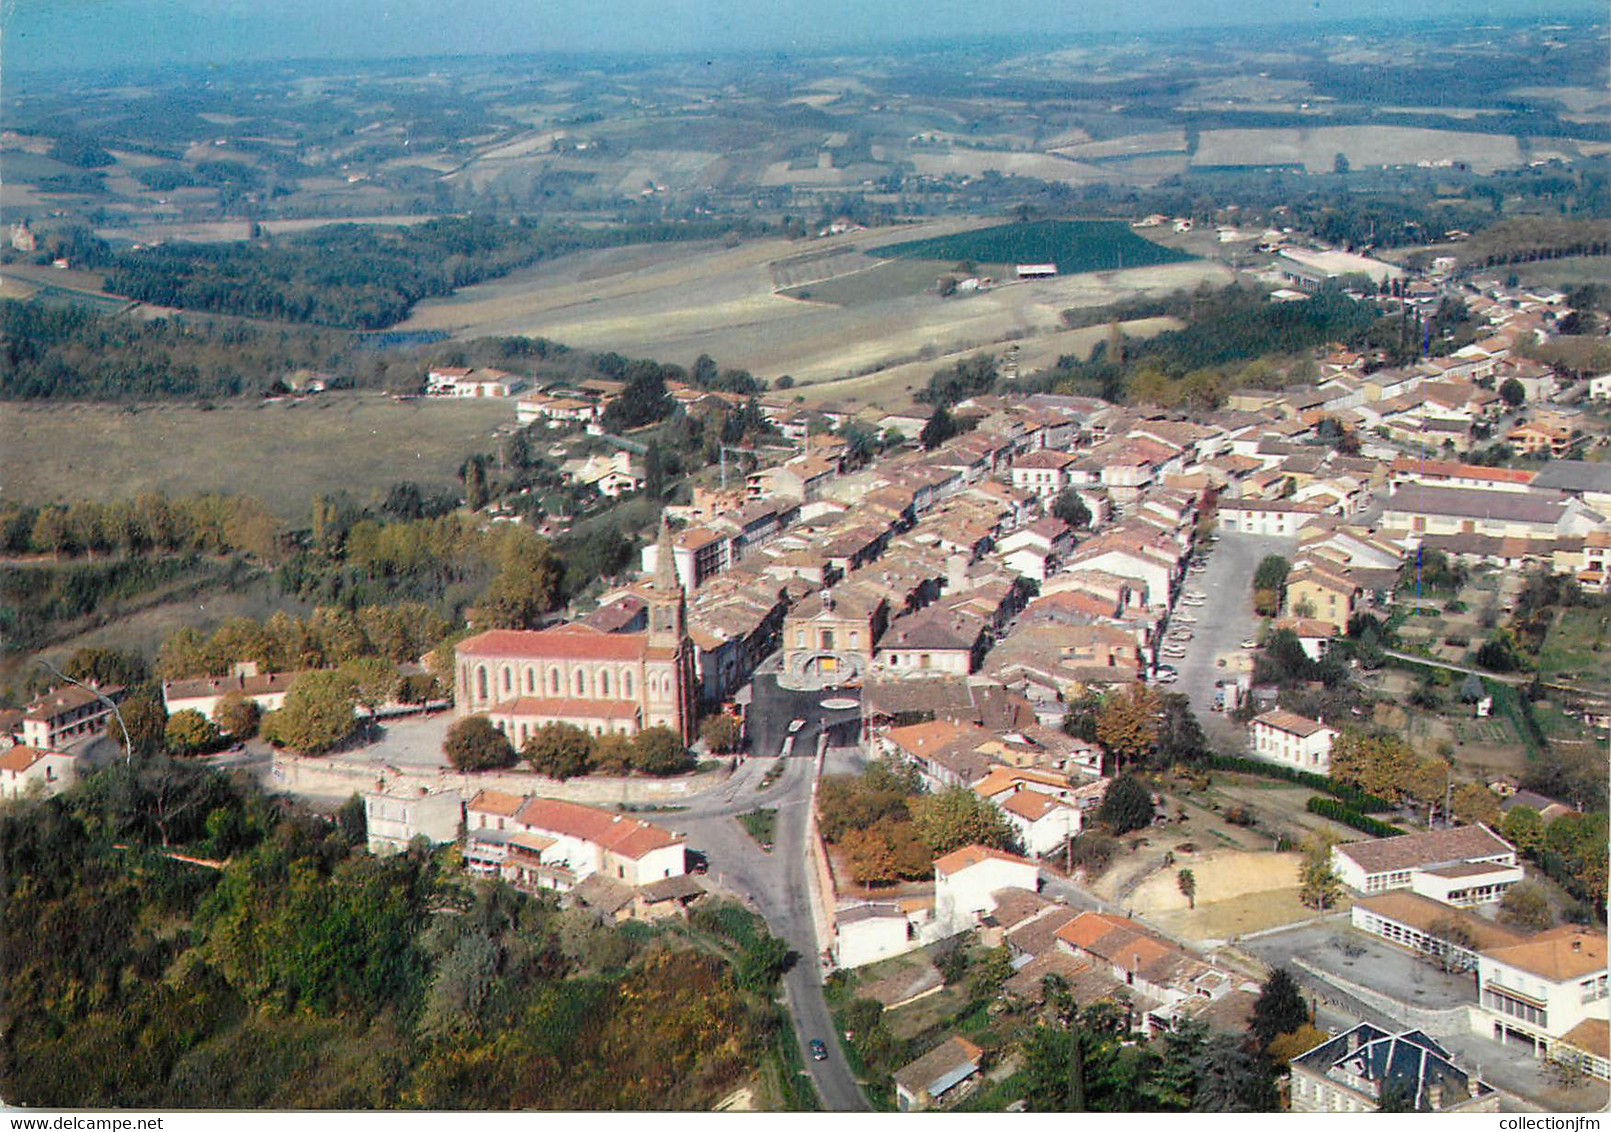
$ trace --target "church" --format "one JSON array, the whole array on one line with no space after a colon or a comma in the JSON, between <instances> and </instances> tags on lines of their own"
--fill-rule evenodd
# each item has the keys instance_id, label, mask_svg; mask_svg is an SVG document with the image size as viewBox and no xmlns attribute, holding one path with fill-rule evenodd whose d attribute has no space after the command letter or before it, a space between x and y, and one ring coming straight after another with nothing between
<instances>
[{"instance_id":1,"label":"church","mask_svg":"<svg viewBox=\"0 0 1611 1132\"><path fill-rule=\"evenodd\" d=\"M686 632L686 602L670 552L662 552L647 596L647 628L640 632L609 632L575 622L542 630L490 630L463 640L456 648L456 711L459 717L483 713L519 748L536 729L551 722L570 723L592 734L618 733L630 736L645 728L664 725L690 744L696 735L693 649ZM661 543L669 542L669 531L662 527Z\"/></svg>"}]
</instances>

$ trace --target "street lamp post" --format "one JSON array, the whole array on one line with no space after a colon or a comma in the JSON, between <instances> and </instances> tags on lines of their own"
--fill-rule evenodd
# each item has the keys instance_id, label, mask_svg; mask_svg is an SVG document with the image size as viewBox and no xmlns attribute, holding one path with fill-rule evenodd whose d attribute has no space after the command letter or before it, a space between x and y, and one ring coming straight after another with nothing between
<instances>
[{"instance_id":1,"label":"street lamp post","mask_svg":"<svg viewBox=\"0 0 1611 1132\"><path fill-rule=\"evenodd\" d=\"M35 662L60 679L91 692L110 708L119 725L123 740L126 765L132 764L132 744L119 708L116 702L92 685L86 684L67 675L45 660L41 658Z\"/></svg>"}]
</instances>

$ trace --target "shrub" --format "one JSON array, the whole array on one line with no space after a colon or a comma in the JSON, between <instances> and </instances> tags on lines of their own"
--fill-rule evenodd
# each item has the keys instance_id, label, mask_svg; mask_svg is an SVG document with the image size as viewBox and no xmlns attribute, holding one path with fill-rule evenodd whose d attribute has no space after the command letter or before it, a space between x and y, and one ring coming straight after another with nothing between
<instances>
[{"instance_id":1,"label":"shrub","mask_svg":"<svg viewBox=\"0 0 1611 1132\"><path fill-rule=\"evenodd\" d=\"M1307 811L1338 822L1376 837L1389 837L1401 835L1406 831L1390 824L1357 812L1332 799L1311 796L1306 805Z\"/></svg>"}]
</instances>

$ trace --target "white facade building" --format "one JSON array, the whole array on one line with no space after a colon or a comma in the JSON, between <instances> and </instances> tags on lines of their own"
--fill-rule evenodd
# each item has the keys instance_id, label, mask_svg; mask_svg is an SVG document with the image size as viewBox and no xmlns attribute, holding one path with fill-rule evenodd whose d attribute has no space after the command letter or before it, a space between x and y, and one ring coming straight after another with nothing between
<instances>
[{"instance_id":1,"label":"white facade building","mask_svg":"<svg viewBox=\"0 0 1611 1132\"><path fill-rule=\"evenodd\" d=\"M1313 720L1282 709L1274 709L1255 718L1251 725L1253 754L1260 759L1323 775L1328 775L1330 751L1337 732L1320 721Z\"/></svg>"}]
</instances>

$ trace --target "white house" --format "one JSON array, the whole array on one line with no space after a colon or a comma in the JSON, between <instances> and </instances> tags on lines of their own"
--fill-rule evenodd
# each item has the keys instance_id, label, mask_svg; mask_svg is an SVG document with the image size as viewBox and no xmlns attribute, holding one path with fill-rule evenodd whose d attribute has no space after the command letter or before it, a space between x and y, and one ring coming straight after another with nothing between
<instances>
[{"instance_id":1,"label":"white house","mask_svg":"<svg viewBox=\"0 0 1611 1132\"><path fill-rule=\"evenodd\" d=\"M426 375L426 395L434 397L462 398L509 397L526 387L528 380L500 371L491 369L479 371L462 367L439 366L429 369Z\"/></svg>"},{"instance_id":2,"label":"white house","mask_svg":"<svg viewBox=\"0 0 1611 1132\"><path fill-rule=\"evenodd\" d=\"M436 845L456 840L463 813L463 803L458 793L451 791L424 792L421 788L399 789L392 791L365 792L364 799L369 852L376 855L389 855L403 851L416 836L423 836Z\"/></svg>"},{"instance_id":3,"label":"white house","mask_svg":"<svg viewBox=\"0 0 1611 1132\"><path fill-rule=\"evenodd\" d=\"M978 845L969 845L935 860L935 920L947 936L971 929L980 919L994 911L996 904L993 894L1003 889L1038 891L1040 878L1036 863L1015 855Z\"/></svg>"},{"instance_id":4,"label":"white house","mask_svg":"<svg viewBox=\"0 0 1611 1132\"><path fill-rule=\"evenodd\" d=\"M1298 502L1288 499L1267 500L1251 499L1220 500L1217 512L1218 529L1222 531L1284 537L1294 536L1304 527L1318 518L1326 510L1321 504L1314 502Z\"/></svg>"},{"instance_id":5,"label":"white house","mask_svg":"<svg viewBox=\"0 0 1611 1132\"><path fill-rule=\"evenodd\" d=\"M66 753L36 748L26 745L16 745L0 754L0 799L20 798L36 787L45 794L55 794L76 781L75 757Z\"/></svg>"},{"instance_id":6,"label":"white house","mask_svg":"<svg viewBox=\"0 0 1611 1132\"><path fill-rule=\"evenodd\" d=\"M299 673L277 673L259 674L254 663L235 664L232 674L226 677L205 677L162 682L162 692L165 708L170 715L182 710L196 710L209 719L213 718L219 701L233 692L251 701L263 712L279 710L283 705L286 694Z\"/></svg>"},{"instance_id":7,"label":"white house","mask_svg":"<svg viewBox=\"0 0 1611 1132\"><path fill-rule=\"evenodd\" d=\"M1020 455L1014 459L1011 472L1013 488L1030 491L1044 499L1054 498L1070 483L1068 469L1077 459L1070 454L1042 448Z\"/></svg>"},{"instance_id":8,"label":"white house","mask_svg":"<svg viewBox=\"0 0 1611 1132\"><path fill-rule=\"evenodd\" d=\"M1604 1045L1608 1019L1606 934L1576 926L1562 926L1539 933L1521 943L1487 949L1477 955L1477 977L1481 1003L1473 1016L1474 1031L1501 1043L1525 1045L1537 1055L1575 1061L1602 1079L1608 1078ZM1588 1036L1598 1030L1598 1042Z\"/></svg>"},{"instance_id":9,"label":"white house","mask_svg":"<svg viewBox=\"0 0 1611 1132\"><path fill-rule=\"evenodd\" d=\"M1062 846L1069 839L1079 834L1083 824L1080 810L1069 803L1032 789L1025 789L1008 793L995 799L1008 823L1017 833L1022 844L1030 854L1037 856L1052 852Z\"/></svg>"},{"instance_id":10,"label":"white house","mask_svg":"<svg viewBox=\"0 0 1611 1132\"><path fill-rule=\"evenodd\" d=\"M526 800L508 823L507 855L500 873L517 885L565 891L597 872L634 888L686 873L685 841L660 827L625 815L561 800L540 797Z\"/></svg>"},{"instance_id":11,"label":"white house","mask_svg":"<svg viewBox=\"0 0 1611 1132\"><path fill-rule=\"evenodd\" d=\"M1516 849L1485 826L1480 824L1338 845L1332 849L1332 867L1341 882L1355 891L1369 895L1396 889L1411 888L1416 871L1448 870L1460 865L1491 864L1515 867Z\"/></svg>"},{"instance_id":12,"label":"white house","mask_svg":"<svg viewBox=\"0 0 1611 1132\"><path fill-rule=\"evenodd\" d=\"M897 904L890 903L865 903L835 911L833 954L835 965L840 968L855 968L903 953L917 946L906 915Z\"/></svg>"},{"instance_id":13,"label":"white house","mask_svg":"<svg viewBox=\"0 0 1611 1132\"><path fill-rule=\"evenodd\" d=\"M1253 754L1258 758L1318 774L1329 774L1330 747L1338 732L1321 721L1312 720L1283 709L1274 709L1254 718L1251 725Z\"/></svg>"},{"instance_id":14,"label":"white house","mask_svg":"<svg viewBox=\"0 0 1611 1132\"><path fill-rule=\"evenodd\" d=\"M1599 400L1611 399L1611 372L1594 376L1589 379L1588 386L1590 399Z\"/></svg>"}]
</instances>

